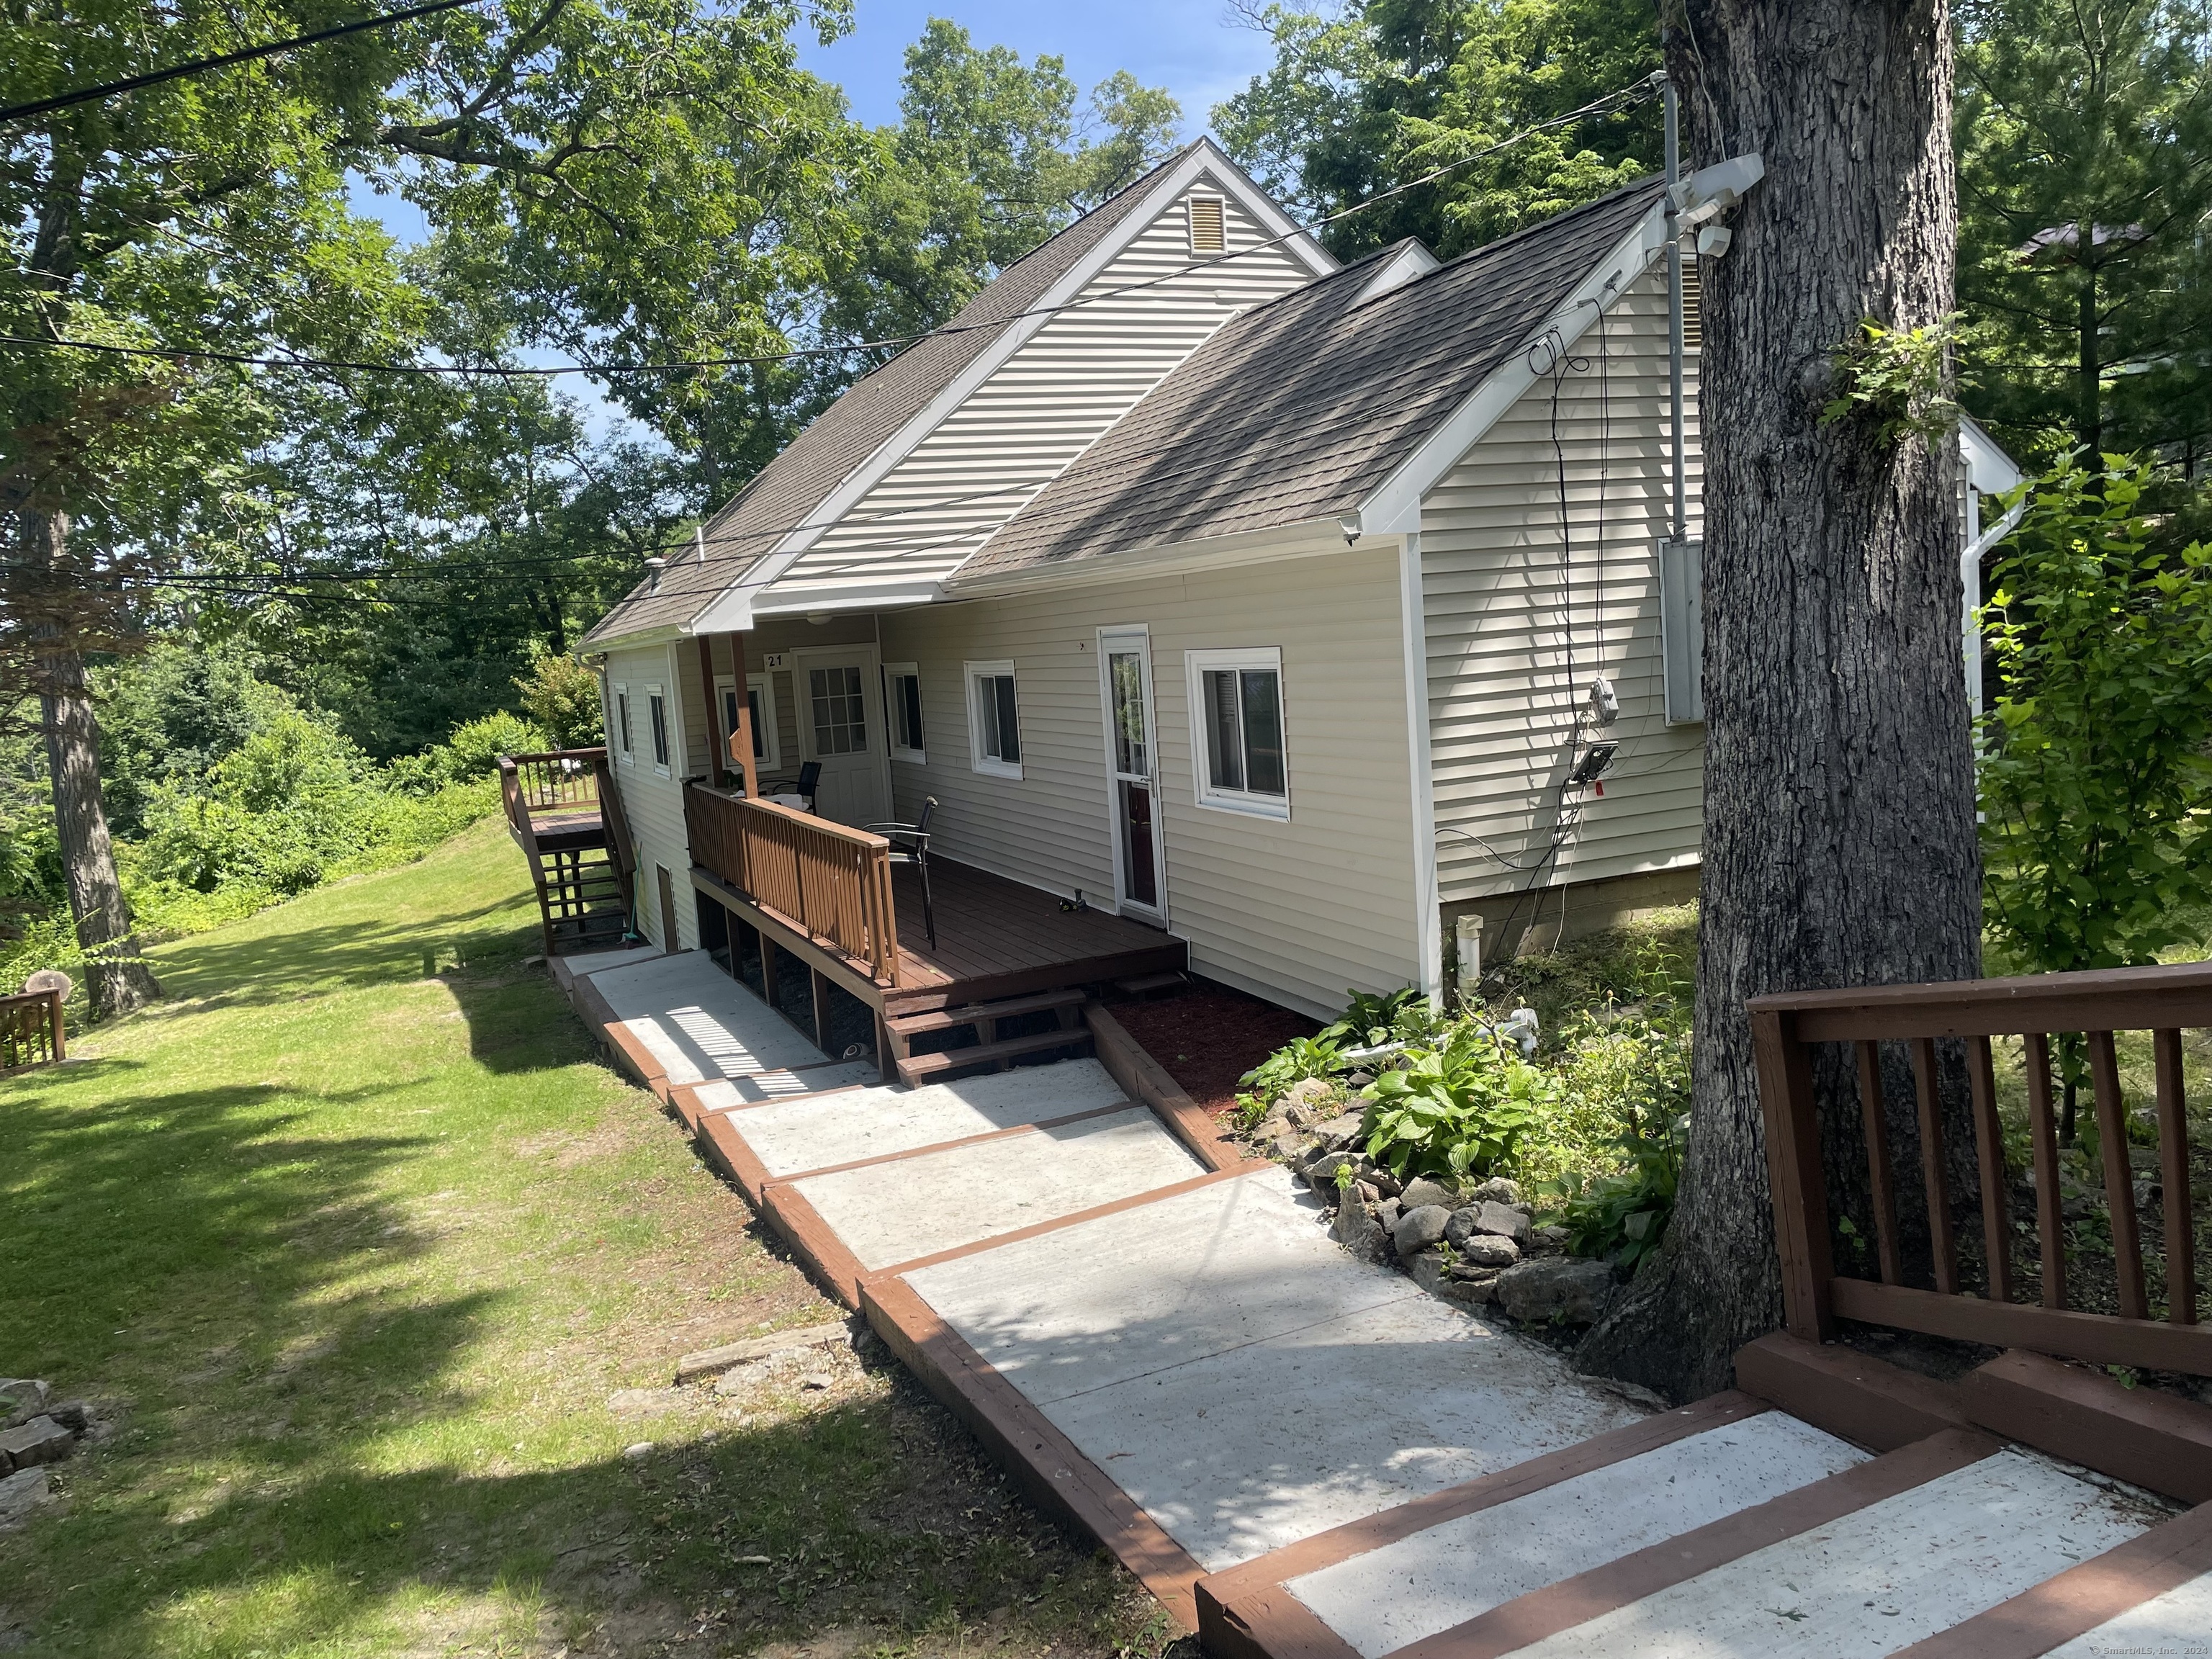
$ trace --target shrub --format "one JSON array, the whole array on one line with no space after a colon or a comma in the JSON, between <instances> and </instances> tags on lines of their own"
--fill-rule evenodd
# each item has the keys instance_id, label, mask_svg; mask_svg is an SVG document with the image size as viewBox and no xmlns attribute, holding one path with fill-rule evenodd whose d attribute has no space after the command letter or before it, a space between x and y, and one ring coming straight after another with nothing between
<instances>
[{"instance_id":1,"label":"shrub","mask_svg":"<svg viewBox=\"0 0 2212 1659\"><path fill-rule=\"evenodd\" d=\"M1538 1194L1559 1200L1550 1218L1567 1228L1571 1254L1607 1259L1631 1269L1661 1243L1675 1204L1682 1147L1686 1145L1689 1121L1686 1115L1656 1125L1649 1133L1642 1124L1632 1124L1614 1143L1624 1166L1614 1172L1589 1176L1573 1170L1554 1181L1539 1183Z\"/></svg>"},{"instance_id":2,"label":"shrub","mask_svg":"<svg viewBox=\"0 0 2212 1659\"><path fill-rule=\"evenodd\" d=\"M1367 1154L1402 1182L1416 1175L1486 1176L1512 1164L1523 1139L1540 1124L1556 1089L1553 1080L1474 1023L1457 1025L1440 1048L1407 1052L1403 1065L1376 1078L1363 1127Z\"/></svg>"},{"instance_id":3,"label":"shrub","mask_svg":"<svg viewBox=\"0 0 2212 1659\"><path fill-rule=\"evenodd\" d=\"M1328 1079L1344 1067L1339 1046L1322 1036L1296 1038L1240 1079L1240 1084L1264 1102L1271 1103L1297 1082L1314 1078Z\"/></svg>"},{"instance_id":4,"label":"shrub","mask_svg":"<svg viewBox=\"0 0 2212 1659\"><path fill-rule=\"evenodd\" d=\"M1348 991L1349 1002L1343 1014L1319 1034L1320 1038L1350 1048L1378 1047L1395 1041L1421 1041L1434 1033L1435 1020L1425 995L1415 987L1409 986L1380 995Z\"/></svg>"},{"instance_id":5,"label":"shrub","mask_svg":"<svg viewBox=\"0 0 2212 1659\"><path fill-rule=\"evenodd\" d=\"M514 682L526 714L550 739L550 747L567 749L596 746L603 741L603 716L599 683L597 675L574 657L550 653L535 659L531 674Z\"/></svg>"}]
</instances>

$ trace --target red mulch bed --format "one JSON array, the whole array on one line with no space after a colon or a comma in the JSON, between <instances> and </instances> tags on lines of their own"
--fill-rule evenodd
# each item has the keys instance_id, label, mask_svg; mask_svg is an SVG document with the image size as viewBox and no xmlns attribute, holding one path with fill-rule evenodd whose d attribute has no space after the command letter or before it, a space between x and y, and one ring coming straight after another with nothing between
<instances>
[{"instance_id":1,"label":"red mulch bed","mask_svg":"<svg viewBox=\"0 0 2212 1659\"><path fill-rule=\"evenodd\" d=\"M1110 1006L1114 1017L1204 1109L1217 1116L1232 1109L1239 1078L1292 1038L1311 1036L1321 1028L1317 1021L1253 995L1209 981L1196 979L1189 988L1172 996L1147 1001L1118 1000Z\"/></svg>"}]
</instances>

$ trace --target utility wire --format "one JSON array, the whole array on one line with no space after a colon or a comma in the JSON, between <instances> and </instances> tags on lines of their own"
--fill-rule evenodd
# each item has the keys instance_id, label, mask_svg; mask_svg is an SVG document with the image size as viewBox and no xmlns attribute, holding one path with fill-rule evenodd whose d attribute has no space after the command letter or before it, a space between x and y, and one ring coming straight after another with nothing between
<instances>
[{"instance_id":1,"label":"utility wire","mask_svg":"<svg viewBox=\"0 0 2212 1659\"><path fill-rule=\"evenodd\" d=\"M764 353L640 363L576 363L538 366L381 362L293 356L272 356L200 348L129 346L71 338L0 334L0 344L44 349L73 349L103 355L307 371L542 379L573 374L686 374L703 369L763 366L858 352L903 349L926 340L981 331L996 332L1030 318L1045 318L1151 289L1198 271L1214 269L1327 228L1501 152L1540 132L1625 109L1657 95L1661 79L1656 76L1610 93L1565 114L1536 124L1331 215L1249 246L1185 264L1154 277L1050 306L1033 307L989 322L951 323L917 334ZM473 0L438 0L437 9Z\"/></svg>"},{"instance_id":2,"label":"utility wire","mask_svg":"<svg viewBox=\"0 0 2212 1659\"><path fill-rule=\"evenodd\" d=\"M483 3L483 0L432 0L427 4L333 27L301 36L178 64L125 79L90 87L36 101L0 108L0 124L16 122L206 71L269 58L311 45L471 5Z\"/></svg>"}]
</instances>

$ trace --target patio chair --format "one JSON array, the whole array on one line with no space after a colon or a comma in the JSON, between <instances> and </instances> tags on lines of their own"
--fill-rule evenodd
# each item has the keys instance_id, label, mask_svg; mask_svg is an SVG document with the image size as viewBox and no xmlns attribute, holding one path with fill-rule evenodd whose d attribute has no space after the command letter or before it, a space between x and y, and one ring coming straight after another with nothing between
<instances>
[{"instance_id":1,"label":"patio chair","mask_svg":"<svg viewBox=\"0 0 2212 1659\"><path fill-rule=\"evenodd\" d=\"M811 760L802 763L796 778L761 782L760 790L763 798L778 793L796 793L805 798L806 811L816 811L816 795L822 769L821 762Z\"/></svg>"},{"instance_id":2,"label":"patio chair","mask_svg":"<svg viewBox=\"0 0 2212 1659\"><path fill-rule=\"evenodd\" d=\"M932 950L936 948L933 902L928 867L929 825L939 804L934 797L927 797L917 819L912 824L898 823L872 823L864 827L871 832L884 836L892 844L888 861L893 866L910 866L917 870L921 888L926 933Z\"/></svg>"}]
</instances>

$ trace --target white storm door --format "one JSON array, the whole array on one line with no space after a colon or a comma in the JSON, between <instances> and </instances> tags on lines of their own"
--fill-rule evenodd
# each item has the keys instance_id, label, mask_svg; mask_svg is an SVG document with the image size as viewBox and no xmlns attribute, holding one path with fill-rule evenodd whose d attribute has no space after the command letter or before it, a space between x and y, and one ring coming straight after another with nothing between
<instances>
[{"instance_id":1,"label":"white storm door","mask_svg":"<svg viewBox=\"0 0 2212 1659\"><path fill-rule=\"evenodd\" d=\"M794 694L802 762L818 762L822 769L816 793L817 813L850 826L886 821L890 816L879 674L873 645L804 649L795 653Z\"/></svg>"},{"instance_id":2,"label":"white storm door","mask_svg":"<svg viewBox=\"0 0 2212 1659\"><path fill-rule=\"evenodd\" d=\"M1115 854L1117 908L1148 920L1164 922L1164 860L1157 784L1157 752L1148 631L1137 628L1099 630L1098 645L1106 736L1110 826Z\"/></svg>"}]
</instances>

